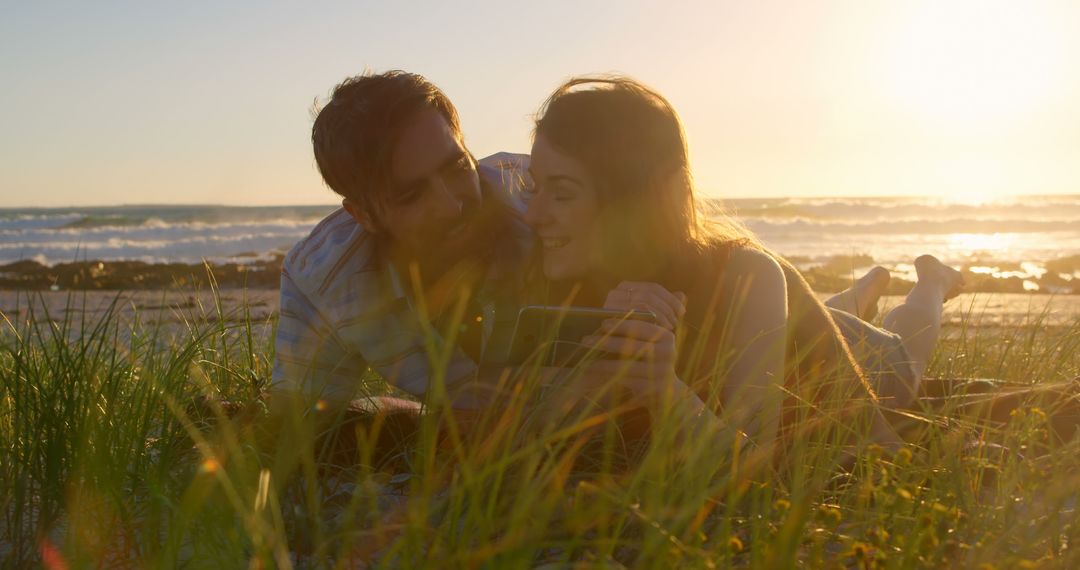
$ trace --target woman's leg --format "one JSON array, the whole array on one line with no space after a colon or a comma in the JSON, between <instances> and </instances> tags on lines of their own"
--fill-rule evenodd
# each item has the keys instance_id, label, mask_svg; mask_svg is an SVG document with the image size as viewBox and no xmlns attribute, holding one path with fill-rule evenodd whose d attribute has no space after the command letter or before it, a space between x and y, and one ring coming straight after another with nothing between
<instances>
[{"instance_id":1,"label":"woman's leg","mask_svg":"<svg viewBox=\"0 0 1080 570\"><path fill-rule=\"evenodd\" d=\"M854 283L850 288L827 299L824 303L828 307L844 311L867 321L872 320L877 314L877 307L879 299L886 289L890 280L889 270L877 265Z\"/></svg>"},{"instance_id":2,"label":"woman's leg","mask_svg":"<svg viewBox=\"0 0 1080 570\"><path fill-rule=\"evenodd\" d=\"M922 255L914 261L918 277L917 282L903 302L886 315L883 324L885 329L898 334L901 338L910 358L917 377L922 378L940 334L943 303L958 293L963 284L961 272L945 265L932 255Z\"/></svg>"}]
</instances>

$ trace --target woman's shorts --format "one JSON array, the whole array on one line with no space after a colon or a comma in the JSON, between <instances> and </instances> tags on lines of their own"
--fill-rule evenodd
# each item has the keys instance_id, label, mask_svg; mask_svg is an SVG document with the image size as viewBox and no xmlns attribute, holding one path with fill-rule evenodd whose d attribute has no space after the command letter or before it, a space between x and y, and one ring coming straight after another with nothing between
<instances>
[{"instance_id":1,"label":"woman's shorts","mask_svg":"<svg viewBox=\"0 0 1080 570\"><path fill-rule=\"evenodd\" d=\"M845 311L829 308L831 314L858 362L864 370L872 386L883 403L889 407L902 408L910 406L917 396L920 378L906 349L900 336L895 333L877 327Z\"/></svg>"}]
</instances>

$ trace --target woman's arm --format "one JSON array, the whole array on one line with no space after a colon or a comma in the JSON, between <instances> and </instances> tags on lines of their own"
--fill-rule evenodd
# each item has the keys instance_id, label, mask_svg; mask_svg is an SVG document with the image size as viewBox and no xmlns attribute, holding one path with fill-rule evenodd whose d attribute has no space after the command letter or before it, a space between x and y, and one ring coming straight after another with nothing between
<instances>
[{"instance_id":1,"label":"woman's arm","mask_svg":"<svg viewBox=\"0 0 1080 570\"><path fill-rule=\"evenodd\" d=\"M743 432L756 442L769 445L776 436L784 398L783 384L787 319L788 315L786 280L781 266L768 254L756 249L740 248L732 251L715 289L713 302L707 307L697 306L694 310L715 312L716 320L705 318L704 322L712 322L717 329L700 331L697 342L716 343L720 346L682 346L678 349L720 356L721 370L709 370L708 382L723 381L722 389L727 415L725 425ZM595 373L615 373L617 368L625 378L622 383L637 393L648 387L655 391L685 386L675 375L675 339L672 329L685 312L682 294L670 292L656 283L624 282L609 293L605 308L650 310L659 317L659 325L630 321L616 323L585 343L635 362L631 364L625 360L595 363ZM676 390L687 403L692 390ZM687 378L695 388L699 386L696 378ZM632 378L641 382L632 387ZM712 361L702 363L712 369ZM717 273L703 270L705 276ZM702 410L706 407L695 397Z\"/></svg>"},{"instance_id":2,"label":"woman's arm","mask_svg":"<svg viewBox=\"0 0 1080 570\"><path fill-rule=\"evenodd\" d=\"M613 380L639 397L653 412L680 418L683 428L680 437L688 440L746 438L745 430L750 427L770 449L772 441L763 437L774 437L776 421L760 421L765 411L749 413L758 422L744 421L742 425L733 424L719 418L684 381L677 377L675 368L678 360L674 332L686 312L686 295L670 291L657 283L623 282L611 290L604 305L606 309L628 310L635 309L650 311L659 318L656 324L630 320L606 322L595 335L583 341L596 349L621 356L613 361L599 361L591 363L579 386L593 384L595 389L609 384ZM776 374L771 376L772 362L763 369L770 370L768 378L781 376L783 368L783 320L786 316L785 291L783 273L771 258L765 257L771 264L765 268L776 272L767 274L775 278L772 285L779 286L779 326L779 354ZM779 419L781 397L772 415ZM755 347L773 340L762 336ZM760 429L763 424L769 435ZM761 357L770 356L762 351Z\"/></svg>"},{"instance_id":3,"label":"woman's arm","mask_svg":"<svg viewBox=\"0 0 1080 570\"><path fill-rule=\"evenodd\" d=\"M732 251L720 282L714 306L723 322L714 325L721 327L722 357L728 360L722 393L731 422L754 440L763 443L772 443L778 429L784 396L783 385L788 312L786 281L780 265L767 253L753 249L737 249Z\"/></svg>"}]
</instances>

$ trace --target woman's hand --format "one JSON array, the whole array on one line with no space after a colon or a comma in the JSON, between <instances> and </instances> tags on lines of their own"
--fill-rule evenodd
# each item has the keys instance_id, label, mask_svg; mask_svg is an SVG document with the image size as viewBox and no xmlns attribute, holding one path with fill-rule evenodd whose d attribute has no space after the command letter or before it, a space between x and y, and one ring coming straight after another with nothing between
<instances>
[{"instance_id":1,"label":"woman's hand","mask_svg":"<svg viewBox=\"0 0 1080 570\"><path fill-rule=\"evenodd\" d=\"M676 373L677 352L674 330L685 312L685 294L671 292L659 284L648 282L622 282L608 294L604 308L628 312L633 310L648 311L657 317L655 322L628 317L605 320L596 332L582 339L583 345L607 357L590 359L573 374L576 388L602 402L622 391L651 407L662 402L690 404L695 413L702 410L704 406L691 389L679 380Z\"/></svg>"},{"instance_id":2,"label":"woman's hand","mask_svg":"<svg viewBox=\"0 0 1080 570\"><path fill-rule=\"evenodd\" d=\"M610 319L605 321L597 333L586 337L582 341L586 346L614 357L592 359L585 364L578 379L578 385L604 406L611 406L613 397L615 402L627 403L627 398L657 414L662 414L666 411L679 410L681 414L696 416L704 410L704 404L696 394L678 378L675 370L676 362L675 336L672 331L653 323L634 319Z\"/></svg>"},{"instance_id":3,"label":"woman's hand","mask_svg":"<svg viewBox=\"0 0 1080 570\"><path fill-rule=\"evenodd\" d=\"M674 330L685 313L685 294L673 293L657 283L623 281L607 295L604 308L628 312L633 310L646 311L656 316L656 323L631 318L606 320L597 332L582 340L585 345L608 354L615 358L597 360L589 365L589 373L606 374L611 378L618 377L625 386L641 396L650 391L662 389L676 379L676 355Z\"/></svg>"},{"instance_id":4,"label":"woman's hand","mask_svg":"<svg viewBox=\"0 0 1080 570\"><path fill-rule=\"evenodd\" d=\"M631 382L640 380L660 384L676 379L676 359L675 336L673 331L660 325L637 319L606 319L597 332L584 338L581 342L589 347L616 357L616 359L598 359L589 365L590 372L610 374Z\"/></svg>"},{"instance_id":5,"label":"woman's hand","mask_svg":"<svg viewBox=\"0 0 1080 570\"><path fill-rule=\"evenodd\" d=\"M650 312L656 316L659 325L669 330L674 330L678 323L685 313L686 296L680 292L673 293L657 283L623 281L614 289L609 292L605 301L604 308L624 311L639 310Z\"/></svg>"}]
</instances>

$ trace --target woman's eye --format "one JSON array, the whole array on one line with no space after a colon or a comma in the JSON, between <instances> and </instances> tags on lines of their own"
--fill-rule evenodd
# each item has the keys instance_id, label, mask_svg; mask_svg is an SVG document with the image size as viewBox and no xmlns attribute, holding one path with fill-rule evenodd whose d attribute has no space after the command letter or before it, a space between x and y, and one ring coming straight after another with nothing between
<instances>
[{"instance_id":1,"label":"woman's eye","mask_svg":"<svg viewBox=\"0 0 1080 570\"><path fill-rule=\"evenodd\" d=\"M555 188L552 192L552 199L557 202L567 202L573 200L576 196L576 192L568 190Z\"/></svg>"}]
</instances>

